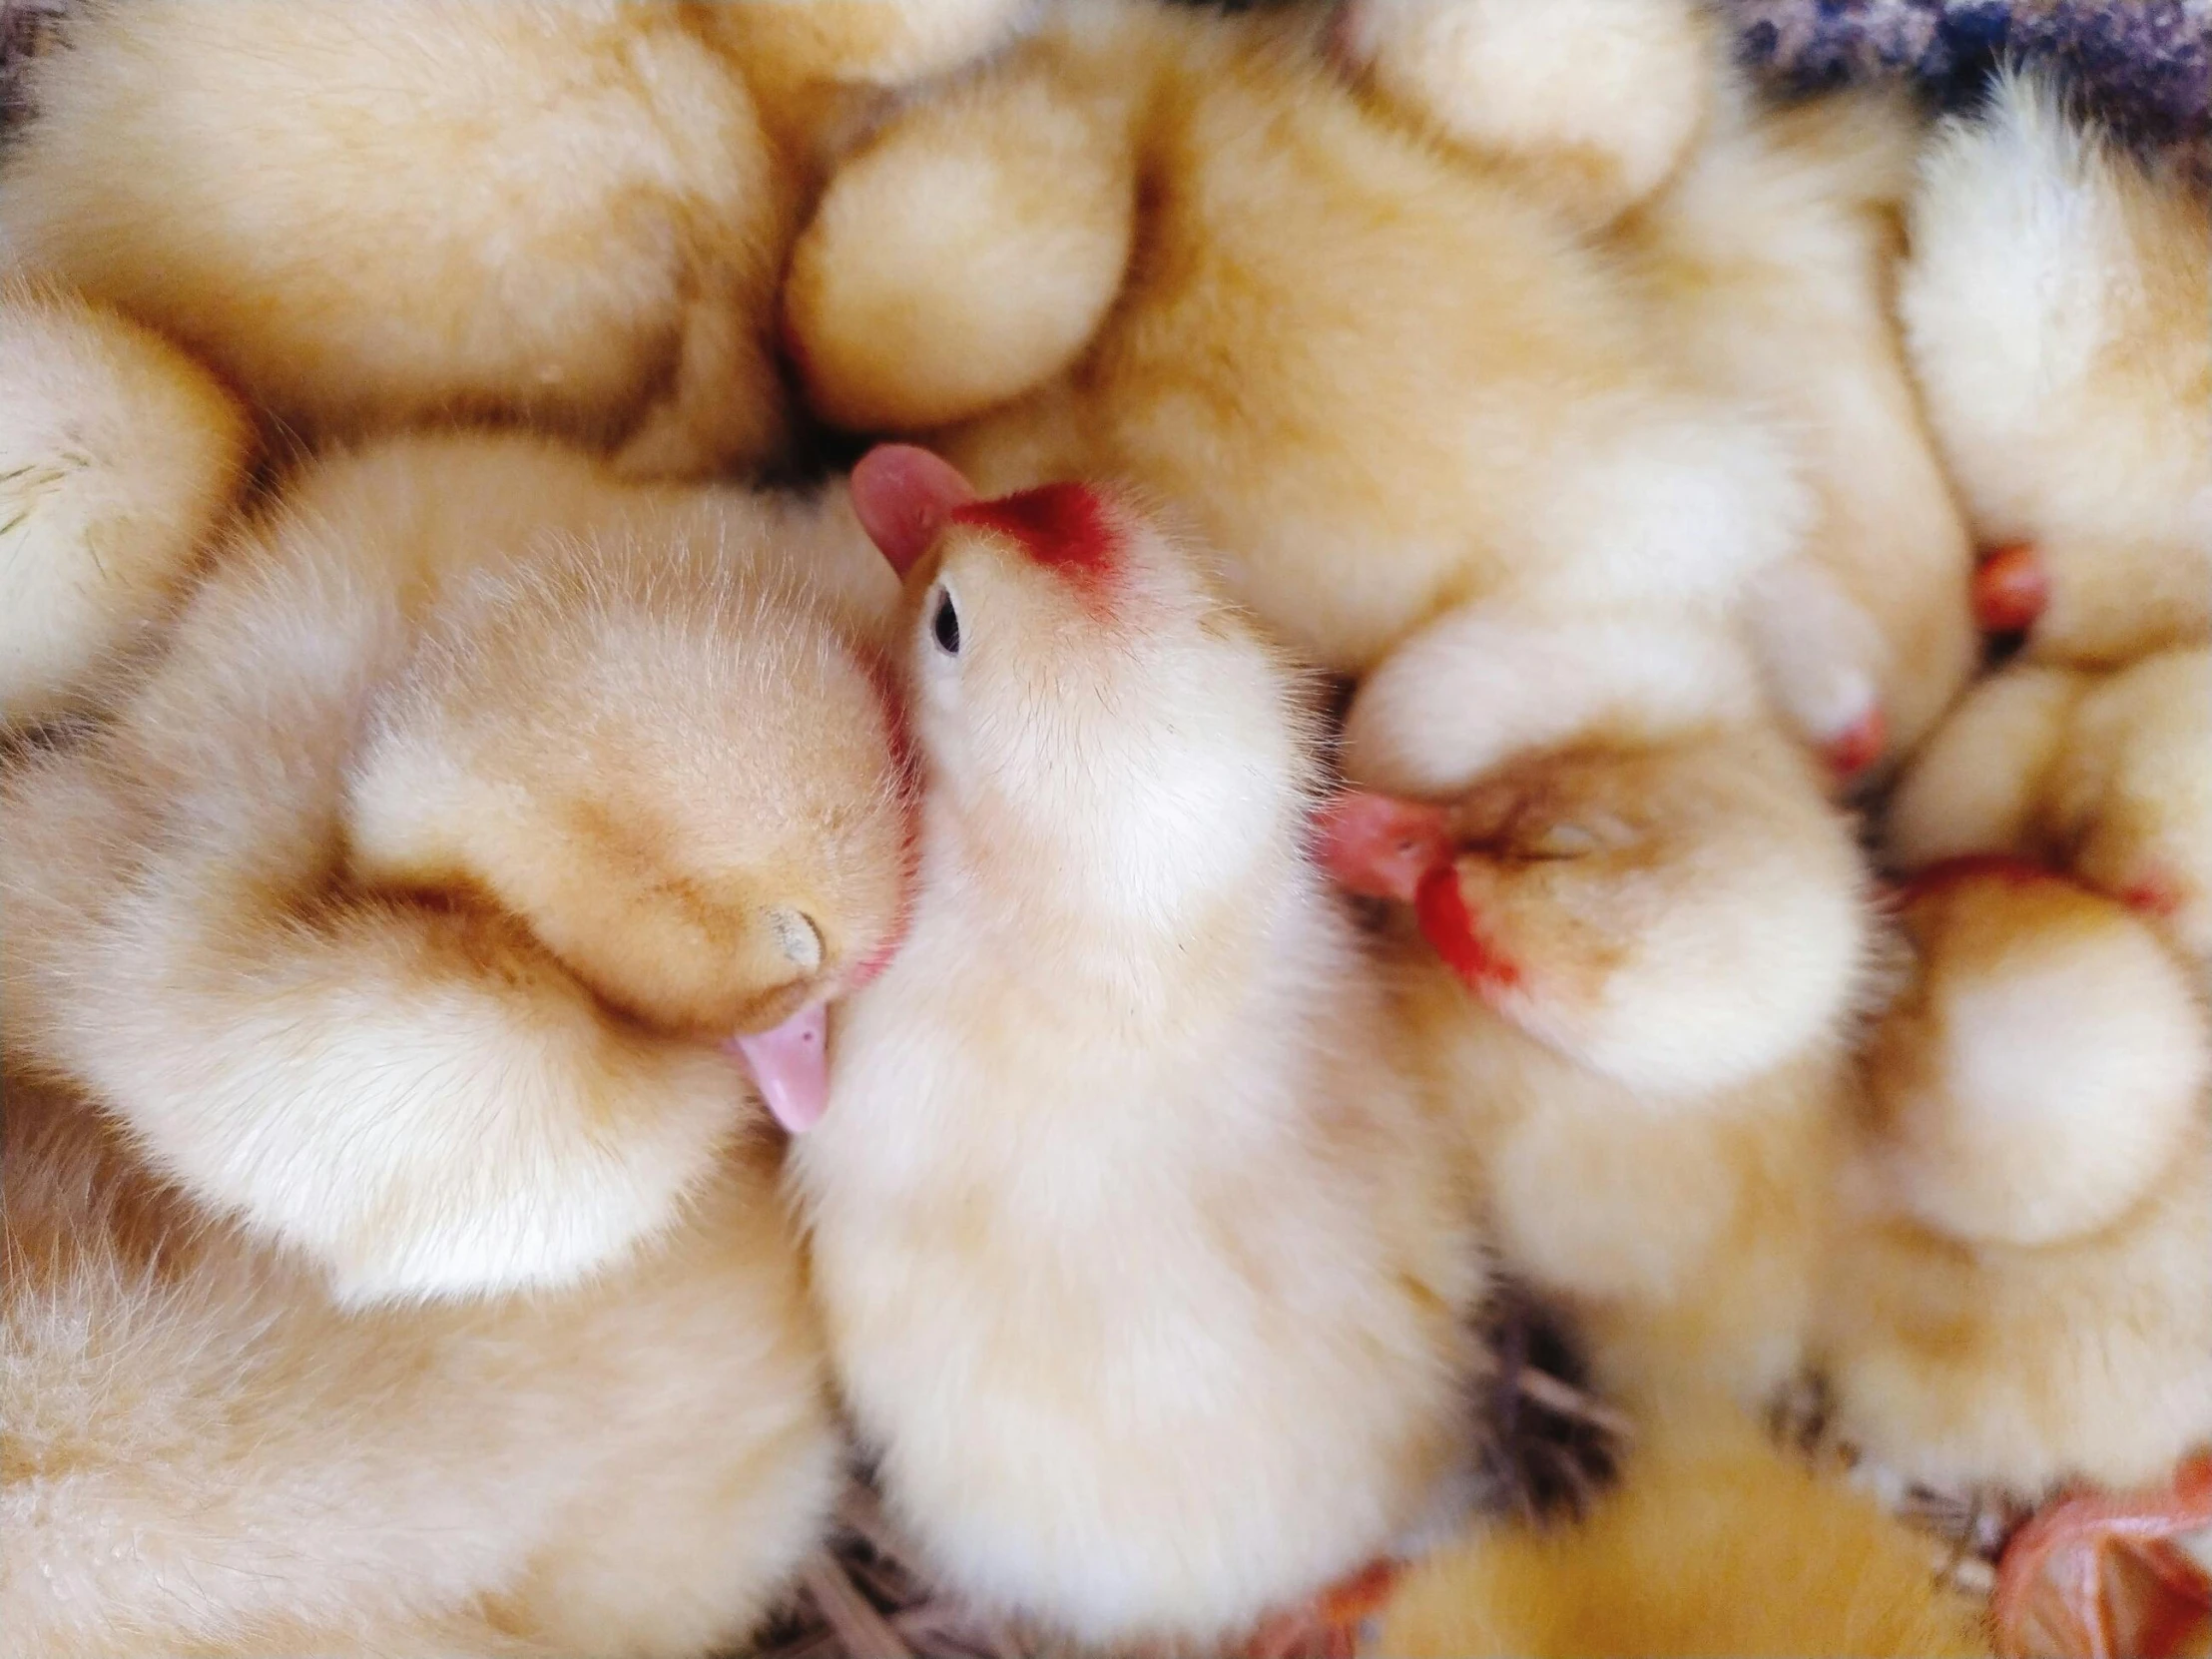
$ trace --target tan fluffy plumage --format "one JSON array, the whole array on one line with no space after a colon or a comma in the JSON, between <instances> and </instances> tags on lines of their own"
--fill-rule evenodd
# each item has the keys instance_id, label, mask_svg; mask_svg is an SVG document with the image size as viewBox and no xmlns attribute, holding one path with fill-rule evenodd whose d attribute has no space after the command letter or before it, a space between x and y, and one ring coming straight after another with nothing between
<instances>
[{"instance_id":1,"label":"tan fluffy plumage","mask_svg":"<svg viewBox=\"0 0 2212 1659\"><path fill-rule=\"evenodd\" d=\"M1822 98L1780 110L1759 108L1733 77L1716 77L1722 89L1703 135L1675 180L1623 226L1623 241L1651 262L1675 318L1716 383L1772 409L1785 426L1817 504L1803 553L1755 578L1749 616L1776 704L1848 776L1912 752L1959 692L1973 664L1975 640L1968 604L1969 537L1935 453L1907 367L1892 300L1919 120L1905 98L1862 94Z\"/></svg>"},{"instance_id":2,"label":"tan fluffy plumage","mask_svg":"<svg viewBox=\"0 0 2212 1659\"><path fill-rule=\"evenodd\" d=\"M1963 853L2008 852L2047 860L2146 912L2200 965L2212 967L2212 649L2159 651L2111 673L2029 664L2011 666L1975 688L1904 779L1886 820L1887 852L1906 870Z\"/></svg>"},{"instance_id":3,"label":"tan fluffy plumage","mask_svg":"<svg viewBox=\"0 0 2212 1659\"><path fill-rule=\"evenodd\" d=\"M32 65L31 120L0 170L0 238L21 260L166 328L294 424L340 435L457 414L514 416L615 445L635 471L691 474L765 458L782 438L787 417L774 349L774 297L791 229L827 138L874 88L937 73L1002 37L1020 0L847 0L699 7L645 0L395 0L366 12L341 0L242 0L239 5L91 0L68 16L63 44Z\"/></svg>"},{"instance_id":4,"label":"tan fluffy plumage","mask_svg":"<svg viewBox=\"0 0 2212 1659\"><path fill-rule=\"evenodd\" d=\"M1737 1421L1651 1424L1629 1452L1621 1485L1575 1524L1481 1532L1432 1558L1407 1577L1388 1608L1374 1652L1403 1659L1617 1659L1620 1655L1741 1656L1820 1653L1903 1659L1989 1652L1969 1600L1937 1585L1931 1543L1884 1513L1876 1502L1760 1439L1753 1424Z\"/></svg>"},{"instance_id":5,"label":"tan fluffy plumage","mask_svg":"<svg viewBox=\"0 0 2212 1659\"><path fill-rule=\"evenodd\" d=\"M1966 598L1967 540L1924 428L1890 301L1920 122L1906 100L1860 94L1765 108L1725 63L1725 47L1698 6L1670 0L1514 6L1490 0L1347 0L1336 36L1381 101L1457 147L1517 175L1612 233L1605 246L1640 268L1666 320L1711 384L1773 415L1813 493L1814 514L1802 554L1760 575L1750 620L1780 708L1849 775L1915 745L1966 679L1974 645Z\"/></svg>"},{"instance_id":6,"label":"tan fluffy plumage","mask_svg":"<svg viewBox=\"0 0 2212 1659\"><path fill-rule=\"evenodd\" d=\"M0 282L0 724L17 725L60 713L82 697L181 597L200 555L243 484L252 437L244 412L215 378L152 332L55 288Z\"/></svg>"},{"instance_id":7,"label":"tan fluffy plumage","mask_svg":"<svg viewBox=\"0 0 2212 1659\"><path fill-rule=\"evenodd\" d=\"M1331 26L1331 45L1340 62L1390 108L1417 121L1445 142L1537 177L1546 195L1561 201L1593 228L1602 227L1651 197L1678 171L1712 114L1716 85L1712 70L1715 32L1702 9L1678 0L1557 0L1538 8L1503 0L1341 0Z\"/></svg>"},{"instance_id":8,"label":"tan fluffy plumage","mask_svg":"<svg viewBox=\"0 0 2212 1659\"><path fill-rule=\"evenodd\" d=\"M862 428L932 428L987 489L1076 474L1126 477L1185 506L1222 555L1229 590L1281 638L1332 669L1364 671L1430 618L1478 596L1546 615L1625 603L1725 610L1749 573L1794 549L1810 512L1782 438L1753 411L1707 393L1673 347L1643 285L1587 244L1538 186L1459 155L1365 102L1328 64L1305 14L1221 16L1138 2L1067 7L1033 39L947 95L904 114L841 169L796 251L785 307L810 395L829 418Z\"/></svg>"},{"instance_id":9,"label":"tan fluffy plumage","mask_svg":"<svg viewBox=\"0 0 2212 1659\"><path fill-rule=\"evenodd\" d=\"M1985 545L2024 544L2048 592L2038 614L2020 615L2034 659L2111 667L2151 650L2202 639L2212 620L2212 436L2203 413L2212 396L2212 221L2201 193L2149 173L2065 113L2051 85L2025 77L1999 79L1979 116L1949 122L1929 151L1911 218L1911 255L1901 278L1900 304L1934 428L1976 532Z\"/></svg>"},{"instance_id":10,"label":"tan fluffy plumage","mask_svg":"<svg viewBox=\"0 0 2212 1659\"><path fill-rule=\"evenodd\" d=\"M262 519L228 539L159 664L86 743L24 757L4 782L0 868L8 905L6 1289L0 1292L0 1514L9 1534L0 1653L30 1656L384 1654L700 1658L742 1639L825 1527L839 1464L821 1342L764 1118L718 1039L771 1024L861 979L895 931L906 892L905 794L872 642L888 578L814 588L855 526L836 504L775 506L742 491L625 487L592 457L534 437L417 436L312 463Z\"/></svg>"},{"instance_id":11,"label":"tan fluffy plumage","mask_svg":"<svg viewBox=\"0 0 2212 1659\"><path fill-rule=\"evenodd\" d=\"M831 1107L792 1155L836 1368L889 1503L935 1570L966 1594L1092 1644L1157 1638L1211 1651L1267 1611L1300 1601L1432 1520L1473 1468L1463 1393L1483 1273L1471 1212L1439 1136L1387 1051L1379 983L1305 851L1311 729L1280 659L1217 597L1189 554L1118 499L1071 485L959 509L885 509L910 574L906 674L926 783L914 928L884 976L843 1006L834 1034ZM946 478L895 447L862 464Z\"/></svg>"},{"instance_id":12,"label":"tan fluffy plumage","mask_svg":"<svg viewBox=\"0 0 2212 1659\"><path fill-rule=\"evenodd\" d=\"M1976 582L1988 622L2027 630L2024 658L1973 689L1906 776L1886 821L1887 852L1905 870L1962 854L2002 851L2045 860L2150 913L2199 964L2212 962L2212 450L2202 411L2212 392L2212 347L2202 323L2212 299L2212 229L2201 198L2176 180L2155 178L2066 115L2050 86L2025 78L1999 80L1979 116L1947 125L1926 160L1902 301L1937 431L1983 540L2010 544Z\"/></svg>"},{"instance_id":13,"label":"tan fluffy plumage","mask_svg":"<svg viewBox=\"0 0 2212 1659\"><path fill-rule=\"evenodd\" d=\"M1849 829L1790 740L1758 716L1754 670L1662 628L1642 640L1625 622L1602 634L1532 642L1506 631L1431 663L1408 650L1367 685L1347 736L1350 775L1441 806L1358 794L1339 804L1331 828L1332 864L1358 889L1412 901L1421 933L1401 929L1402 1018L1432 1097L1462 1127L1504 1258L1587 1328L1603 1381L1645 1398L1678 1390L1758 1404L1790 1378L1802 1357L1849 1079L1845 1041L1867 936L1862 876ZM1551 698L1544 676L1570 661L1594 662L1582 703ZM1712 698L1703 703L1643 695L1645 685L1692 686L1703 673ZM1401 726L1385 746L1370 718L1385 707ZM1416 712L1431 724L1423 742L1404 736ZM1493 699L1480 690L1493 676L1514 690ZM1564 707L1578 719L1566 732L1548 723ZM1534 714L1518 741L1510 722Z\"/></svg>"},{"instance_id":14,"label":"tan fluffy plumage","mask_svg":"<svg viewBox=\"0 0 2212 1659\"><path fill-rule=\"evenodd\" d=\"M2212 1434L2212 1128L2206 1104L2212 1042L2184 969L2143 921L2111 901L2026 864L1970 861L1941 870L1910 893L1902 915L1919 967L1869 1042L1866 1116L1823 1305L1821 1356L1834 1392L1834 1429L1890 1471L1942 1488L1996 1488L2031 1499L2068 1480L2124 1487L2161 1480L2182 1453Z\"/></svg>"},{"instance_id":15,"label":"tan fluffy plumage","mask_svg":"<svg viewBox=\"0 0 2212 1659\"><path fill-rule=\"evenodd\" d=\"M775 1198L775 1155L760 1136L743 1137L701 1174L685 1216L652 1246L586 1287L549 1296L366 1311L335 1306L311 1263L268 1248L159 1183L88 1102L10 1074L5 1127L5 1272L0 1291L0 1519L10 1542L0 1566L0 1653L11 1659L296 1659L299 1654L478 1659L701 1659L744 1637L827 1523L839 1449L797 1250Z\"/></svg>"},{"instance_id":16,"label":"tan fluffy plumage","mask_svg":"<svg viewBox=\"0 0 2212 1659\"><path fill-rule=\"evenodd\" d=\"M318 1259L344 1301L563 1284L619 1259L674 1223L748 1110L741 1076L712 1042L769 1027L850 984L891 937L903 899L905 815L892 725L867 642L804 585L802 571L833 556L744 491L625 491L589 458L536 438L423 438L316 463L265 521L229 541L157 670L93 744L31 759L6 784L7 1021L28 1065L76 1083L126 1126L141 1153L203 1206Z\"/></svg>"}]
</instances>

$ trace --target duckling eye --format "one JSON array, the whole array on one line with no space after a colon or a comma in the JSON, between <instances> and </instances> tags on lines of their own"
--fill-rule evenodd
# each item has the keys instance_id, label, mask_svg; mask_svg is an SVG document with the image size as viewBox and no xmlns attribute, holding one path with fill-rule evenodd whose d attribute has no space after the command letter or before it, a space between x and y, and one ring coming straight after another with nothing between
<instances>
[{"instance_id":1,"label":"duckling eye","mask_svg":"<svg viewBox=\"0 0 2212 1659\"><path fill-rule=\"evenodd\" d=\"M960 648L960 628L957 614L951 595L940 588L931 623L931 632L937 647L948 656L957 656Z\"/></svg>"},{"instance_id":2,"label":"duckling eye","mask_svg":"<svg viewBox=\"0 0 2212 1659\"><path fill-rule=\"evenodd\" d=\"M803 973L813 973L821 967L824 954L823 941L818 927L810 916L793 906L779 904L769 912L769 924L779 946L790 962Z\"/></svg>"},{"instance_id":3,"label":"duckling eye","mask_svg":"<svg viewBox=\"0 0 2212 1659\"><path fill-rule=\"evenodd\" d=\"M1599 849L1600 837L1589 828L1571 822L1556 822L1545 826L1526 838L1517 849L1526 857L1542 860L1572 859L1589 855Z\"/></svg>"},{"instance_id":4,"label":"duckling eye","mask_svg":"<svg viewBox=\"0 0 2212 1659\"><path fill-rule=\"evenodd\" d=\"M1574 859L1627 846L1637 838L1632 827L1612 814L1599 811L1575 821L1551 821L1517 839L1513 850L1523 857L1536 860L1559 860Z\"/></svg>"}]
</instances>

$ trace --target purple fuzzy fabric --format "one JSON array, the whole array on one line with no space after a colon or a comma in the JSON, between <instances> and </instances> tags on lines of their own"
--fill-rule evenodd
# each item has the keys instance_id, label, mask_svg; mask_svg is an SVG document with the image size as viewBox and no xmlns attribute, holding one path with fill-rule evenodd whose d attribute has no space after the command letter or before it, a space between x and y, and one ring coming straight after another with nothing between
<instances>
[{"instance_id":1,"label":"purple fuzzy fabric","mask_svg":"<svg viewBox=\"0 0 2212 1659\"><path fill-rule=\"evenodd\" d=\"M1805 90L1890 78L1911 78L1951 102L1969 96L1992 65L2003 59L2052 70L2085 110L2126 140L2148 149L2184 148L2198 161L2212 155L2212 0L1712 0L1737 31L1744 60L1783 88ZM0 0L0 129L22 113L17 70L68 0ZM1234 7L1254 0L1211 0Z\"/></svg>"},{"instance_id":2,"label":"purple fuzzy fabric","mask_svg":"<svg viewBox=\"0 0 2212 1659\"><path fill-rule=\"evenodd\" d=\"M1995 63L2006 60L2051 71L2082 107L2116 134L2146 149L2177 147L2200 151L2212 140L2212 0L1718 0L1737 30L1744 60L1787 87L1810 89L1885 78L1910 77L1949 100L1969 95Z\"/></svg>"},{"instance_id":3,"label":"purple fuzzy fabric","mask_svg":"<svg viewBox=\"0 0 2212 1659\"><path fill-rule=\"evenodd\" d=\"M65 0L0 0L0 133L23 113L21 95L22 69L42 43Z\"/></svg>"}]
</instances>

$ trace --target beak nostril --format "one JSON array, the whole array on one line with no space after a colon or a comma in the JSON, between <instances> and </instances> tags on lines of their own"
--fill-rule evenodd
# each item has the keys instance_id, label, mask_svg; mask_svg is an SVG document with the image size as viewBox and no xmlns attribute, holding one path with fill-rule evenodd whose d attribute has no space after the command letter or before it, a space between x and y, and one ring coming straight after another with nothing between
<instances>
[{"instance_id":1,"label":"beak nostril","mask_svg":"<svg viewBox=\"0 0 2212 1659\"><path fill-rule=\"evenodd\" d=\"M817 1124L827 1107L829 1090L826 1046L827 1010L821 1002L807 1004L772 1030L734 1038L729 1045L744 1063L774 1116L791 1134L803 1133Z\"/></svg>"}]
</instances>

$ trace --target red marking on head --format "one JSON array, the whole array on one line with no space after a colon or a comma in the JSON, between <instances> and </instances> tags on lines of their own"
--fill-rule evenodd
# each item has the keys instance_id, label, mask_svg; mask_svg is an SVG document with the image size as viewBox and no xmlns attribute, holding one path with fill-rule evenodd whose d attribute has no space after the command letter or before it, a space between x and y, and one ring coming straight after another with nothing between
<instances>
[{"instance_id":1,"label":"red marking on head","mask_svg":"<svg viewBox=\"0 0 2212 1659\"><path fill-rule=\"evenodd\" d=\"M1899 888L1900 897L1908 903L1938 895L1972 881L1989 880L2015 887L2043 881L2060 881L2065 878L2054 870L2014 854L1985 852L1953 856L1931 864L1918 871Z\"/></svg>"},{"instance_id":2,"label":"red marking on head","mask_svg":"<svg viewBox=\"0 0 2212 1659\"><path fill-rule=\"evenodd\" d=\"M1886 715L1878 704L1857 721L1829 740L1824 749L1824 755L1835 777L1843 781L1849 781L1864 772L1881 758L1887 747L1888 739Z\"/></svg>"},{"instance_id":3,"label":"red marking on head","mask_svg":"<svg viewBox=\"0 0 2212 1659\"><path fill-rule=\"evenodd\" d=\"M844 988L846 992L858 991L880 976L894 958L909 929L911 905L903 905L891 931L874 951L860 961L845 980Z\"/></svg>"},{"instance_id":4,"label":"red marking on head","mask_svg":"<svg viewBox=\"0 0 2212 1659\"><path fill-rule=\"evenodd\" d=\"M1990 633L2017 633L2030 628L2046 608L2050 594L2049 577L2032 545L2014 544L1992 551L1977 565L1971 580L1972 610L1979 628Z\"/></svg>"},{"instance_id":5,"label":"red marking on head","mask_svg":"<svg viewBox=\"0 0 2212 1659\"><path fill-rule=\"evenodd\" d=\"M1432 869L1448 862L1452 849L1444 809L1354 789L1327 802L1316 818L1317 855L1331 877L1352 893L1412 903L1422 878Z\"/></svg>"},{"instance_id":6,"label":"red marking on head","mask_svg":"<svg viewBox=\"0 0 2212 1659\"><path fill-rule=\"evenodd\" d=\"M844 981L844 990L856 990L883 972L909 930L918 876L920 849L920 773L903 698L896 678L880 658L868 654L862 663L878 694L884 714L886 739L892 760L901 821L901 882L899 906L885 935Z\"/></svg>"},{"instance_id":7,"label":"red marking on head","mask_svg":"<svg viewBox=\"0 0 2212 1659\"><path fill-rule=\"evenodd\" d=\"M1015 542L1036 561L1094 583L1112 575L1121 541L1097 492L1081 483L1062 482L1021 491L992 500L968 503L955 508L949 516L952 522L1001 534Z\"/></svg>"},{"instance_id":8,"label":"red marking on head","mask_svg":"<svg viewBox=\"0 0 2212 1659\"><path fill-rule=\"evenodd\" d=\"M1466 903L1455 864L1446 864L1431 870L1420 882L1415 898L1415 910L1423 936L1464 984L1479 994L1511 989L1520 983L1520 969L1485 941Z\"/></svg>"}]
</instances>

